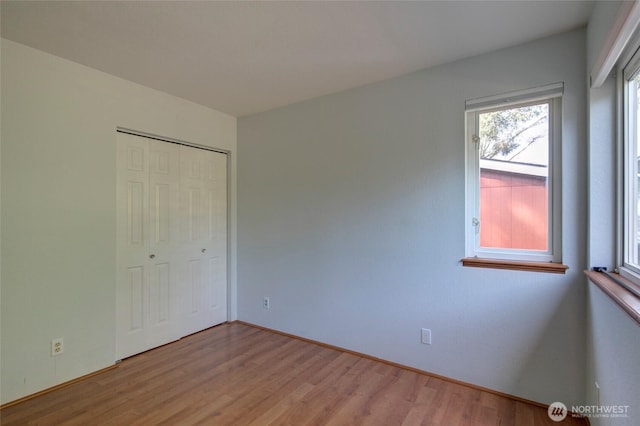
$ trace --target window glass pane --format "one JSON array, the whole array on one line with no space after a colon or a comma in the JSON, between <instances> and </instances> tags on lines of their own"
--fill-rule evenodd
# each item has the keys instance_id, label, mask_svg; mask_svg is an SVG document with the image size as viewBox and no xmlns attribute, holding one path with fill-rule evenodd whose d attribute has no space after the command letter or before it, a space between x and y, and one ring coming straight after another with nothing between
<instances>
[{"instance_id":1,"label":"window glass pane","mask_svg":"<svg viewBox=\"0 0 640 426\"><path fill-rule=\"evenodd\" d=\"M545 251L549 249L549 192L548 188L549 168L549 103L533 105L489 112L479 114L480 190L480 247Z\"/></svg>"},{"instance_id":2,"label":"window glass pane","mask_svg":"<svg viewBox=\"0 0 640 426\"><path fill-rule=\"evenodd\" d=\"M638 235L640 231L640 198L639 194L640 182L638 163L640 160L640 145L638 142L639 137L638 132L639 126L638 126L640 110L639 106L640 98L640 75L638 75L630 81L630 88L629 93L631 97L630 102L634 110L629 116L631 133L630 131L629 143L631 144L629 152L633 154L632 168L629 178L634 180L629 182L630 186L629 194L631 199L629 202L631 216L629 220L634 222L629 223L629 236L632 248L629 254L631 262L634 266L638 266L640 263L639 255L640 251L640 235Z\"/></svg>"}]
</instances>

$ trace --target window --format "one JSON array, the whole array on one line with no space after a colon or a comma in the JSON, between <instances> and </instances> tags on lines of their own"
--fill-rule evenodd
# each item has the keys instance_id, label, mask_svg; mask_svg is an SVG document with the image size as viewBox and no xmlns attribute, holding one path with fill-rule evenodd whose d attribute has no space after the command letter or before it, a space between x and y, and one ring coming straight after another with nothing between
<instances>
[{"instance_id":1,"label":"window","mask_svg":"<svg viewBox=\"0 0 640 426\"><path fill-rule=\"evenodd\" d=\"M623 97L624 101L623 108L624 122L622 159L623 195L621 252L622 258L620 272L628 278L637 279L640 273L640 170L638 162L640 161L639 124L640 82L640 52L636 54L622 70L624 90Z\"/></svg>"},{"instance_id":2,"label":"window","mask_svg":"<svg viewBox=\"0 0 640 426\"><path fill-rule=\"evenodd\" d=\"M510 261L561 262L560 231L560 155L561 123L561 98L563 87L562 83L489 98L467 101L467 225L467 256L472 257Z\"/></svg>"}]
</instances>

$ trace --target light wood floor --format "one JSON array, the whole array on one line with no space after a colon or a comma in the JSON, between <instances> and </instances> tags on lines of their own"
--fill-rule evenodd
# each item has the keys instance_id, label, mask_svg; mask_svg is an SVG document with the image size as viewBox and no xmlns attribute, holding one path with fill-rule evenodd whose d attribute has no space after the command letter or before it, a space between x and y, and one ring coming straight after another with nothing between
<instances>
[{"instance_id":1,"label":"light wood floor","mask_svg":"<svg viewBox=\"0 0 640 426\"><path fill-rule=\"evenodd\" d=\"M117 368L38 397L4 409L0 413L1 425L188 425L195 424L218 425L444 425L555 425L547 416L546 409L315 344L233 322L209 329L176 342L124 360ZM587 424L569 416L562 425Z\"/></svg>"}]
</instances>

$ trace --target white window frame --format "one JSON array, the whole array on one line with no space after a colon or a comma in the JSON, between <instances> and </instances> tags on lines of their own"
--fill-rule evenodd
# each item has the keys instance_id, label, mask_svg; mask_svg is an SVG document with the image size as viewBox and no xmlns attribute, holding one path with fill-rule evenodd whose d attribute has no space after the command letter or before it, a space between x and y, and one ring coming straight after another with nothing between
<instances>
[{"instance_id":1,"label":"white window frame","mask_svg":"<svg viewBox=\"0 0 640 426\"><path fill-rule=\"evenodd\" d=\"M633 142L631 135L637 134L637 126L640 125L637 121L637 104L633 102L633 98L630 93L630 86L629 81L640 72L640 49L618 71L619 90L622 100L621 110L622 134L619 140L619 165L620 171L618 176L620 180L619 186L622 192L618 217L620 221L618 240L618 269L621 275L635 283L640 285L640 264L634 264L630 259L637 259L638 251L636 240L629 236L638 234L639 228L635 216L639 207L633 208L633 202L638 203L635 198L638 182L637 147ZM630 120L630 116L635 116L636 120Z\"/></svg>"},{"instance_id":2,"label":"white window frame","mask_svg":"<svg viewBox=\"0 0 640 426\"><path fill-rule=\"evenodd\" d=\"M561 196L561 151L562 129L562 97L564 86L563 82L549 85L473 100L466 102L466 169L467 173L465 226L466 238L466 256L479 258L512 261L550 262L562 263ZM476 143L479 125L478 120L479 114L499 110L525 106L547 102L549 106L549 137L548 200L549 215L548 222L548 250L529 250L506 248L492 248L480 247L480 235L478 223L480 204L480 163L478 142Z\"/></svg>"}]
</instances>

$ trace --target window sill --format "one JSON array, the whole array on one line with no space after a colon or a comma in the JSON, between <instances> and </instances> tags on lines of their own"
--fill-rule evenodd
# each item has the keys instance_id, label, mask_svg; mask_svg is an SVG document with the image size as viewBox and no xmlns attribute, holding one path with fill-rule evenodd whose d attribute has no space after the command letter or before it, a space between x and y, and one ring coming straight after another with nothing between
<instances>
[{"instance_id":1,"label":"window sill","mask_svg":"<svg viewBox=\"0 0 640 426\"><path fill-rule=\"evenodd\" d=\"M592 271L584 271L590 281L597 286L618 305L637 323L640 325L640 299L635 295L620 285L603 273ZM615 274L616 278L624 282L628 282L629 281L618 274Z\"/></svg>"},{"instance_id":2,"label":"window sill","mask_svg":"<svg viewBox=\"0 0 640 426\"><path fill-rule=\"evenodd\" d=\"M473 267L514 270L551 273L564 274L569 267L563 264L548 262L539 262L517 261L476 258L462 258L462 266Z\"/></svg>"}]
</instances>

